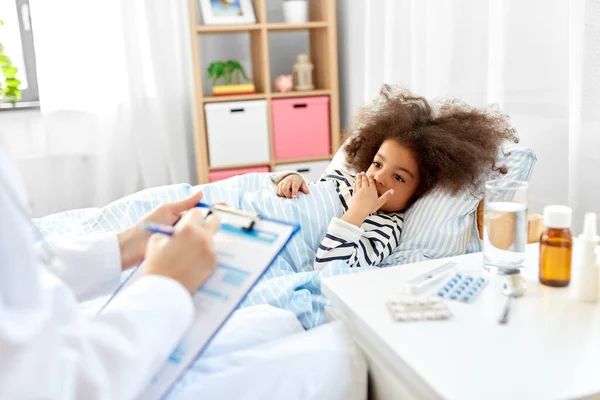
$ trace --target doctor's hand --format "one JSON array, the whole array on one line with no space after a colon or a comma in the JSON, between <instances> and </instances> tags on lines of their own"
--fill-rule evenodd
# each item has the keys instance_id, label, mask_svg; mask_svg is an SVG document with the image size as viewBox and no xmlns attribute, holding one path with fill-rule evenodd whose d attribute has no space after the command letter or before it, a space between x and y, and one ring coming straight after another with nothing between
<instances>
[{"instance_id":1,"label":"doctor's hand","mask_svg":"<svg viewBox=\"0 0 600 400\"><path fill-rule=\"evenodd\" d=\"M148 241L151 234L138 229L138 225L146 223L154 223L166 225L173 225L181 216L185 212L195 207L202 200L202 193L198 192L182 201L163 204L157 207L145 216L134 226L118 234L118 238L121 256L122 270L125 270L139 264L144 258Z\"/></svg>"},{"instance_id":2,"label":"doctor's hand","mask_svg":"<svg viewBox=\"0 0 600 400\"><path fill-rule=\"evenodd\" d=\"M150 238L145 256L145 261L142 267L145 275L161 275L177 280L192 294L208 279L215 269L217 262L217 256L213 244L213 237L220 227L220 223L217 217L212 215L207 218L206 222L202 223L202 212L197 209L192 209L184 215L175 227L174 233L171 237L160 234L155 234Z\"/></svg>"}]
</instances>

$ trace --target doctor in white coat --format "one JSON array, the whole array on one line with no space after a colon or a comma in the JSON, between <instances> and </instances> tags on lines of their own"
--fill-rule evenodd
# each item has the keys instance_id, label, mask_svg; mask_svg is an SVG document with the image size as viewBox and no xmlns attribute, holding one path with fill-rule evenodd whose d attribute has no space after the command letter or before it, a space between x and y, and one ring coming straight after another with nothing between
<instances>
[{"instance_id":1,"label":"doctor in white coat","mask_svg":"<svg viewBox=\"0 0 600 400\"><path fill-rule=\"evenodd\" d=\"M212 218L202 225L193 207L202 198L200 193L178 203L165 204L144 217L144 221L171 224L187 209L173 237L143 234L134 227L118 234L98 236L50 246L42 240L35 248L35 230L26 211L26 198L14 168L0 137L0 399L132 399L148 381L151 366L165 359L189 327L194 312L191 295L211 274L217 263L211 236L218 230L219 222ZM366 368L363 358L341 325L333 324L305 332L292 313L267 306L261 306L237 311L200 360L206 364L194 383L175 389L171 398L260 399L265 398L308 399L361 399L366 397ZM128 288L95 317L81 315L78 310L78 301L109 293L117 287L121 271L139 263L143 258L145 276Z\"/></svg>"}]
</instances>

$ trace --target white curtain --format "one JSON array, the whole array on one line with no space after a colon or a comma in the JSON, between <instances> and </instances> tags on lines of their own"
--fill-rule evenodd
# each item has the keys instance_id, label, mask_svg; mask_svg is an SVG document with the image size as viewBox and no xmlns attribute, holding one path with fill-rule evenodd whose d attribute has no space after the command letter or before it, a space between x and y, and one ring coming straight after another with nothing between
<instances>
[{"instance_id":1,"label":"white curtain","mask_svg":"<svg viewBox=\"0 0 600 400\"><path fill-rule=\"evenodd\" d=\"M547 204L568 204L574 208L575 226L580 227L583 213L593 211L600 214L600 155L600 2L596 0L383 0L367 1L341 0L339 4L340 68L344 123L349 123L353 114L376 94L382 82L400 83L427 97L454 97L478 105L497 103L509 113L521 137L521 144L535 148L538 155L538 163L531 181L530 209L541 212Z\"/></svg>"},{"instance_id":2,"label":"white curtain","mask_svg":"<svg viewBox=\"0 0 600 400\"><path fill-rule=\"evenodd\" d=\"M97 206L147 187L194 180L191 105L192 81L188 11L187 2L178 0L31 0L41 106L45 157L31 169L36 169L37 183L27 182L29 188L42 187L37 196L48 196L45 207L38 208L37 214L77 207ZM49 185L47 180L57 183L53 176L62 176L61 184Z\"/></svg>"}]
</instances>

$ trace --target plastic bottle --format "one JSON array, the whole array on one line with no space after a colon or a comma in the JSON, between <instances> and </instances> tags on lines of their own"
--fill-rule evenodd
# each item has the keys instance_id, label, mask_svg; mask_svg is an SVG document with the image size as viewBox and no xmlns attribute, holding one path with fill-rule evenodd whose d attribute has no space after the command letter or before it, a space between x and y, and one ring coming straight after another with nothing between
<instances>
[{"instance_id":1,"label":"plastic bottle","mask_svg":"<svg viewBox=\"0 0 600 400\"><path fill-rule=\"evenodd\" d=\"M539 281L544 285L556 287L561 287L569 285L571 277L572 248L573 242L572 235L570 229L572 218L572 211L570 207L564 206L548 206L544 208L544 224L547 228L542 234L540 240L539 275Z\"/></svg>"},{"instance_id":2,"label":"plastic bottle","mask_svg":"<svg viewBox=\"0 0 600 400\"><path fill-rule=\"evenodd\" d=\"M587 213L584 218L584 228L575 245L576 253L573 266L570 293L572 297L585 302L597 302L599 293L599 267L597 257L595 252L596 248L600 243L600 238L597 233L597 218L595 213Z\"/></svg>"}]
</instances>

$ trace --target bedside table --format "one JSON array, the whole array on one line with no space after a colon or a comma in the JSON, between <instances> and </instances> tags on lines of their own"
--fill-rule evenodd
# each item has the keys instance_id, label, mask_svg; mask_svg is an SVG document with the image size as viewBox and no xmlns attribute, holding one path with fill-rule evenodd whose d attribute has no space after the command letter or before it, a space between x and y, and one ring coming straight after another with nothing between
<instances>
[{"instance_id":1,"label":"bedside table","mask_svg":"<svg viewBox=\"0 0 600 400\"><path fill-rule=\"evenodd\" d=\"M514 300L508 324L500 326L497 322L505 298L501 293L503 278L485 273L482 267L482 254L478 253L456 257L327 278L323 280L322 290L338 308L332 311L346 321L356 340L364 350L369 363L371 399L435 399L440 398L456 400L507 399L531 399L600 398L600 305L580 303L568 298L568 288L552 288L543 286L537 281L538 243L527 246L527 261L522 273L527 282L527 290L523 298ZM459 265L455 270L482 274L491 280L471 304L446 301L453 315L450 320L393 323L384 303L400 291L402 283L447 261L454 260ZM442 280L427 293L435 292Z\"/></svg>"}]
</instances>

